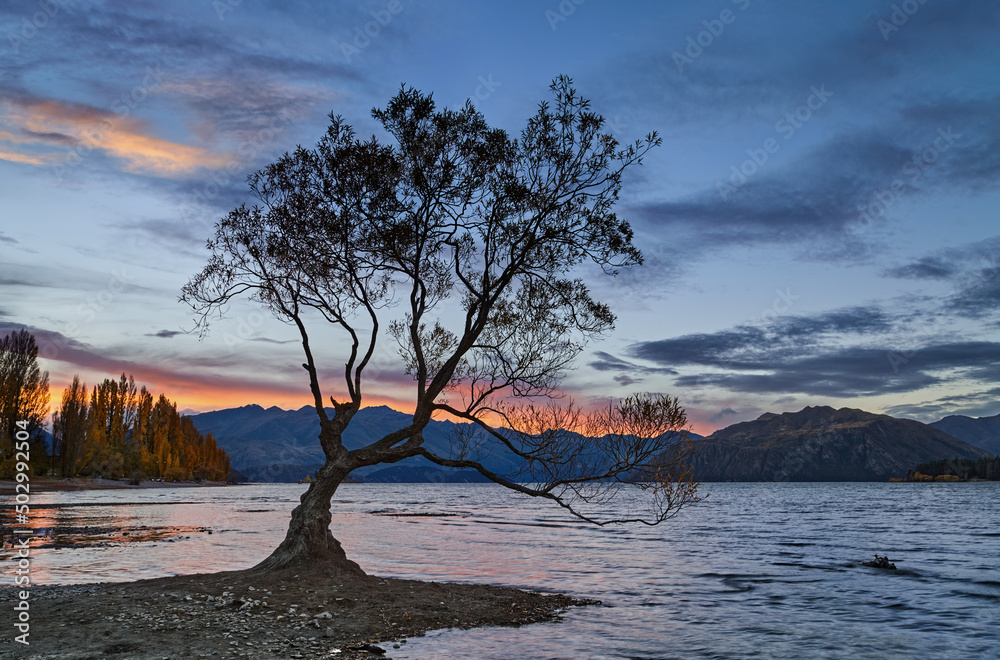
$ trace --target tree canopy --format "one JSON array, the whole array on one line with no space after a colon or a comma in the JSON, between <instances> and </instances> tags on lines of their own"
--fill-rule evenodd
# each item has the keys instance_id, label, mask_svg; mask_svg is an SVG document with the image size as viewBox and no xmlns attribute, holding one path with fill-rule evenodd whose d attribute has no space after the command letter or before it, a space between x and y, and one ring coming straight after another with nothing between
<instances>
[{"instance_id":1,"label":"tree canopy","mask_svg":"<svg viewBox=\"0 0 1000 660\"><path fill-rule=\"evenodd\" d=\"M614 213L625 171L661 142L654 132L628 146L602 131L604 121L564 76L552 82L553 103L542 102L517 139L490 125L470 102L462 110L437 109L432 96L404 86L384 108L371 111L390 140L360 139L341 116L331 115L329 127L314 149L299 147L249 177L255 204L238 206L217 224L206 267L186 285L182 299L191 305L203 329L237 297L249 297L298 329L310 391L321 425L320 442L328 459L294 514L287 540L271 559L282 566L303 553L313 556L336 544L328 530L330 497L346 474L357 467L421 456L441 466L473 468L503 486L549 499L594 522L637 520L655 524L696 499L695 486L682 468L685 415L676 398L659 395L635 395L606 410L587 414L570 404L558 405L562 377L589 340L610 331L616 318L607 304L594 299L580 272L589 263L610 275L643 262L629 224ZM387 336L396 345L415 387L411 423L359 449L347 451L341 437L365 398L367 367ZM323 364L309 335L318 320L340 328L347 343L342 383L331 400L335 414L328 415L320 375ZM653 491L646 514L614 514L602 519L580 505L605 502L623 484L637 482ZM435 454L423 446L422 431L434 414L462 422L449 456ZM519 468L506 474L488 470L480 459L491 452L510 456Z\"/></svg>"}]
</instances>

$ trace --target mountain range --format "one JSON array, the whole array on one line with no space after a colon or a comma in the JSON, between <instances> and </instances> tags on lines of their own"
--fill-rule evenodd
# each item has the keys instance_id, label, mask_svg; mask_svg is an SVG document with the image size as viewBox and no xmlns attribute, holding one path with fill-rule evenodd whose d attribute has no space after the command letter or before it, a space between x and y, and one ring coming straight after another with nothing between
<instances>
[{"instance_id":1,"label":"mountain range","mask_svg":"<svg viewBox=\"0 0 1000 660\"><path fill-rule=\"evenodd\" d=\"M696 442L692 465L694 479L701 481L885 481L892 477L902 477L917 464L945 458L981 458L991 456L989 451L962 441L935 427L912 420L900 419L855 409L822 406L806 408L796 413L765 413L755 420L732 425Z\"/></svg>"},{"instance_id":2,"label":"mountain range","mask_svg":"<svg viewBox=\"0 0 1000 660\"><path fill-rule=\"evenodd\" d=\"M731 425L704 438L691 433L696 448L692 463L697 481L880 481L903 475L917 464L945 458L981 458L1000 450L1000 416L976 419L952 415L930 425L854 409L810 406L796 413L765 413L755 420ZM232 466L254 481L279 482L296 481L316 471L325 459L318 441L319 423L315 410L309 405L294 411L252 405L200 414L190 417L200 432L213 434L219 446L228 451ZM443 469L418 456L390 466L376 465L356 470L351 476L360 481L393 482L434 482L483 481L478 472ZM360 409L344 436L345 446L355 449L407 424L410 416L383 406ZM448 455L455 423L432 420L423 434L427 448L441 455ZM517 467L507 458L497 456L484 458L487 469L508 474Z\"/></svg>"},{"instance_id":3,"label":"mountain range","mask_svg":"<svg viewBox=\"0 0 1000 660\"><path fill-rule=\"evenodd\" d=\"M954 415L946 417L930 425L966 442L989 451L1000 456L1000 414L992 417L973 418L960 415Z\"/></svg>"},{"instance_id":4,"label":"mountain range","mask_svg":"<svg viewBox=\"0 0 1000 660\"><path fill-rule=\"evenodd\" d=\"M218 445L227 451L232 466L253 481L276 482L296 481L314 473L326 459L319 443L320 424L315 408L308 406L295 410L284 410L277 407L265 408L255 405L204 413L190 416L197 429L203 433L212 432ZM352 477L362 481L481 481L481 474L470 470L458 471L439 467L422 457L413 457L397 462L389 471L385 465L368 466L352 472ZM411 421L410 416L384 406L361 408L356 414L344 435L344 444L349 449L356 449L406 425ZM449 421L432 420L423 433L425 447L439 455L448 456L456 424ZM510 460L501 456L485 457L482 462L488 469L501 474L512 472L516 467ZM334 416L334 409L327 409L327 415Z\"/></svg>"}]
</instances>

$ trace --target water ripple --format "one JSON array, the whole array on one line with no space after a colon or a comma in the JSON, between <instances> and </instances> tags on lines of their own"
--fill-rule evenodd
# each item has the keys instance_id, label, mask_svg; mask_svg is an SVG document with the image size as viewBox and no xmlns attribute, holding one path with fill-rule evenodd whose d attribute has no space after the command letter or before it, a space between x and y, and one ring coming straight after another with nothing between
<instances>
[{"instance_id":1,"label":"water ripple","mask_svg":"<svg viewBox=\"0 0 1000 660\"><path fill-rule=\"evenodd\" d=\"M494 583L602 599L606 606L571 610L561 622L509 629L436 632L391 651L396 660L450 657L501 658L905 658L922 657L997 658L1000 591L1000 532L983 531L1000 529L1000 484L941 484L929 489L907 484L706 484L710 500L655 528L595 528L564 517L543 502L528 500L489 484L408 485L346 484L335 499L333 531L352 557L371 573L409 578ZM86 582L131 579L244 567L262 560L281 539L304 485L264 485L235 489L166 489L145 495L134 492L48 493L33 497L33 525L40 530L70 530L75 541L97 540L97 546L39 548L31 569L36 582ZM899 568L895 571L863 567L875 554L888 555ZM126 537L120 530L157 531Z\"/></svg>"}]
</instances>

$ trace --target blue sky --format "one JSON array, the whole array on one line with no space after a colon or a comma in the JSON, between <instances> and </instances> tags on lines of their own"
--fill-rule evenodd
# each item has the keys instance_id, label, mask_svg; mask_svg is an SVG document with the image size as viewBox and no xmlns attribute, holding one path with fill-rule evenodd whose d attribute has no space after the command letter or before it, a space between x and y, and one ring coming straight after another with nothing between
<instances>
[{"instance_id":1,"label":"blue sky","mask_svg":"<svg viewBox=\"0 0 1000 660\"><path fill-rule=\"evenodd\" d=\"M177 296L208 257L203 245L220 215L247 199L245 176L297 144L312 145L324 131L330 111L342 115L364 136L377 130L369 114L406 83L451 107L471 98L490 123L517 134L558 74L568 74L618 138L629 142L655 129L664 140L626 180L618 213L631 222L647 263L612 280L585 272L593 289L620 317L614 334L588 347L564 383L567 393L587 404L646 390L678 395L701 433L756 416L814 405L848 406L931 421L947 414L993 415L1000 412L1000 112L1000 2L902 2L579 2L433 3L402 0L353 3L206 0L179 2L44 0L0 7L0 333L24 327L34 331L57 389L78 373L91 383L125 371L193 411L253 403L297 407L309 401L294 331L248 305L235 305L204 340L186 332L195 324ZM405 409L412 395L388 347L375 364L372 402ZM319 333L331 375L342 359L336 334Z\"/></svg>"}]
</instances>

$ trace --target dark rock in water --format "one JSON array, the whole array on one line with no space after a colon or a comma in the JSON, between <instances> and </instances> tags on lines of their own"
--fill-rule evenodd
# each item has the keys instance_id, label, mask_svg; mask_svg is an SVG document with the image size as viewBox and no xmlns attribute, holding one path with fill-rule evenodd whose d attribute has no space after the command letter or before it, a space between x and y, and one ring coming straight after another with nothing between
<instances>
[{"instance_id":1,"label":"dark rock in water","mask_svg":"<svg viewBox=\"0 0 1000 660\"><path fill-rule=\"evenodd\" d=\"M896 570L895 564L890 562L887 556L888 555L880 557L876 553L874 561L862 562L864 566L883 569Z\"/></svg>"}]
</instances>

